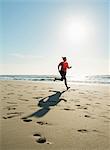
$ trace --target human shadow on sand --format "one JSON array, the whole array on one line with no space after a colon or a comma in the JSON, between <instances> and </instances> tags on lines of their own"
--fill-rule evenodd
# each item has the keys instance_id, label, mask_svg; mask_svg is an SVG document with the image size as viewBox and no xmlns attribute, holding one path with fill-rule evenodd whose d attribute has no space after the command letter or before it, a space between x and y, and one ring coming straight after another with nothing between
<instances>
[{"instance_id":1,"label":"human shadow on sand","mask_svg":"<svg viewBox=\"0 0 110 150\"><path fill-rule=\"evenodd\" d=\"M54 106L55 106L62 100L64 99L60 99L60 96L66 91L59 92L61 91L52 91L50 92L55 92L55 94L49 96L44 98L39 101L38 106L42 108L37 111L26 117L24 118L37 117L42 117L47 114L50 110L51 108L49 107Z\"/></svg>"}]
</instances>

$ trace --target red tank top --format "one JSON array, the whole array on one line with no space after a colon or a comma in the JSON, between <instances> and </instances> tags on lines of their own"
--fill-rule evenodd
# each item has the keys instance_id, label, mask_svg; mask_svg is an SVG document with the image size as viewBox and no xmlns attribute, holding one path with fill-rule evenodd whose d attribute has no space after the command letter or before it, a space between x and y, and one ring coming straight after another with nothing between
<instances>
[{"instance_id":1,"label":"red tank top","mask_svg":"<svg viewBox=\"0 0 110 150\"><path fill-rule=\"evenodd\" d=\"M61 72L62 71L66 72L67 70L68 67L69 69L68 62L61 62L60 64L61 68Z\"/></svg>"}]
</instances>

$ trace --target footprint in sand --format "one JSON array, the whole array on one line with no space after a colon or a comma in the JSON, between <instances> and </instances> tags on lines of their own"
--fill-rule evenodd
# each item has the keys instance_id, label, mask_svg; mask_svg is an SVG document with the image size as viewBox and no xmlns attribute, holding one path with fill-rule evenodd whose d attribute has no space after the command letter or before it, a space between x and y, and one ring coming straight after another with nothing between
<instances>
[{"instance_id":1,"label":"footprint in sand","mask_svg":"<svg viewBox=\"0 0 110 150\"><path fill-rule=\"evenodd\" d=\"M63 110L70 111L75 111L75 109L68 108L64 108Z\"/></svg>"},{"instance_id":2,"label":"footprint in sand","mask_svg":"<svg viewBox=\"0 0 110 150\"><path fill-rule=\"evenodd\" d=\"M41 134L40 133L36 133L32 136L41 137Z\"/></svg>"},{"instance_id":3,"label":"footprint in sand","mask_svg":"<svg viewBox=\"0 0 110 150\"><path fill-rule=\"evenodd\" d=\"M33 119L23 118L21 119L25 122L31 122L32 120Z\"/></svg>"},{"instance_id":4,"label":"footprint in sand","mask_svg":"<svg viewBox=\"0 0 110 150\"><path fill-rule=\"evenodd\" d=\"M32 135L36 137L36 142L39 143L45 143L46 142L46 138L41 136L42 135L38 133L34 133L36 134Z\"/></svg>"},{"instance_id":5,"label":"footprint in sand","mask_svg":"<svg viewBox=\"0 0 110 150\"><path fill-rule=\"evenodd\" d=\"M81 129L77 130L77 131L81 133L84 133L91 132L89 133L93 132L99 134L99 132L101 136L102 135L101 132L95 129L92 130Z\"/></svg>"},{"instance_id":6,"label":"footprint in sand","mask_svg":"<svg viewBox=\"0 0 110 150\"><path fill-rule=\"evenodd\" d=\"M33 97L33 99L40 99L44 97L42 97Z\"/></svg>"},{"instance_id":7,"label":"footprint in sand","mask_svg":"<svg viewBox=\"0 0 110 150\"><path fill-rule=\"evenodd\" d=\"M79 107L80 106L82 105L75 105Z\"/></svg>"},{"instance_id":8,"label":"footprint in sand","mask_svg":"<svg viewBox=\"0 0 110 150\"><path fill-rule=\"evenodd\" d=\"M6 109L11 110L15 110L18 105L9 105L11 106L7 106ZM5 108L4 107L4 109L5 109Z\"/></svg>"},{"instance_id":9,"label":"footprint in sand","mask_svg":"<svg viewBox=\"0 0 110 150\"><path fill-rule=\"evenodd\" d=\"M36 137L36 142L41 144L45 143L48 144L52 144L52 143L46 140L46 138L39 133L36 133L32 136Z\"/></svg>"},{"instance_id":10,"label":"footprint in sand","mask_svg":"<svg viewBox=\"0 0 110 150\"><path fill-rule=\"evenodd\" d=\"M89 108L85 107L81 107L86 110Z\"/></svg>"},{"instance_id":11,"label":"footprint in sand","mask_svg":"<svg viewBox=\"0 0 110 150\"><path fill-rule=\"evenodd\" d=\"M91 118L91 116L87 115L83 116L87 118Z\"/></svg>"},{"instance_id":12,"label":"footprint in sand","mask_svg":"<svg viewBox=\"0 0 110 150\"><path fill-rule=\"evenodd\" d=\"M11 108L9 106L8 110L15 110L16 108L15 107Z\"/></svg>"},{"instance_id":13,"label":"footprint in sand","mask_svg":"<svg viewBox=\"0 0 110 150\"><path fill-rule=\"evenodd\" d=\"M37 121L37 124L42 125L51 125L51 124L44 121Z\"/></svg>"},{"instance_id":14,"label":"footprint in sand","mask_svg":"<svg viewBox=\"0 0 110 150\"><path fill-rule=\"evenodd\" d=\"M89 131L85 129L80 129L76 131L83 133L87 133Z\"/></svg>"},{"instance_id":15,"label":"footprint in sand","mask_svg":"<svg viewBox=\"0 0 110 150\"><path fill-rule=\"evenodd\" d=\"M78 104L79 105L74 105L78 107L78 109L89 109L87 107L83 106L82 106Z\"/></svg>"},{"instance_id":16,"label":"footprint in sand","mask_svg":"<svg viewBox=\"0 0 110 150\"><path fill-rule=\"evenodd\" d=\"M36 141L36 142L41 143L45 143L46 142L46 138L44 137L39 137Z\"/></svg>"}]
</instances>

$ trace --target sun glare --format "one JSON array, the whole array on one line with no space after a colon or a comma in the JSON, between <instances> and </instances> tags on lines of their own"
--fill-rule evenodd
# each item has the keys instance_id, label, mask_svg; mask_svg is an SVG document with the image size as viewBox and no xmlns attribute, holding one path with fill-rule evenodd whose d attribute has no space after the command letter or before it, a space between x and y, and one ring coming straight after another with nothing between
<instances>
[{"instance_id":1,"label":"sun glare","mask_svg":"<svg viewBox=\"0 0 110 150\"><path fill-rule=\"evenodd\" d=\"M67 18L69 19L65 19L62 25L60 32L60 38L64 40L63 41L68 43L70 44L74 42L75 43L79 43L80 41L80 44L86 40L87 40L89 31L88 24L86 20L79 18Z\"/></svg>"}]
</instances>

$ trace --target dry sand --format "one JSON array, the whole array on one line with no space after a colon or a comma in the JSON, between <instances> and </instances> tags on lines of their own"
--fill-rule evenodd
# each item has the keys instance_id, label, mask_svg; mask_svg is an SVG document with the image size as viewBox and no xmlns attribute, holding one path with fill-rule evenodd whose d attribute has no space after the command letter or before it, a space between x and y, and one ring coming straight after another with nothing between
<instances>
[{"instance_id":1,"label":"dry sand","mask_svg":"<svg viewBox=\"0 0 110 150\"><path fill-rule=\"evenodd\" d=\"M75 85L71 85L71 88L67 91L65 91L64 83L57 83L59 82L51 83L36 82L24 81L0 81L0 94L1 102L0 100L1 120L1 126L0 130L1 136L0 141L1 139L1 150L110 150L110 116L109 89L109 85Z\"/></svg>"}]
</instances>

